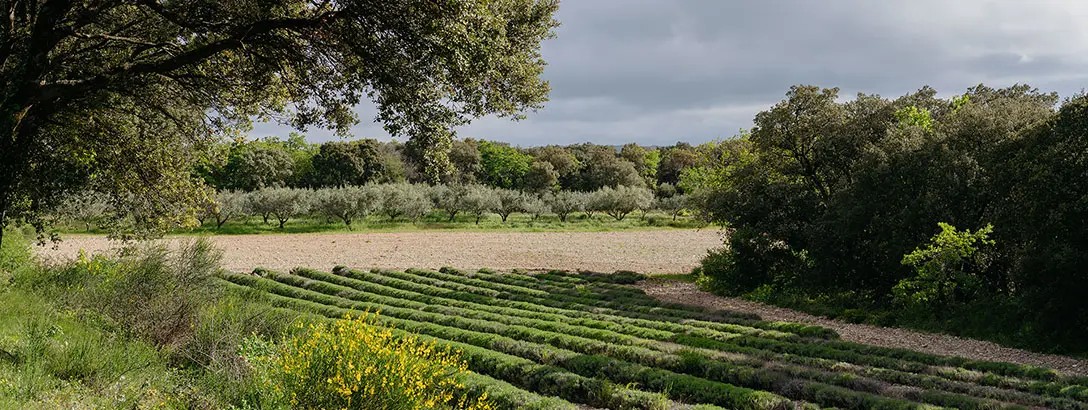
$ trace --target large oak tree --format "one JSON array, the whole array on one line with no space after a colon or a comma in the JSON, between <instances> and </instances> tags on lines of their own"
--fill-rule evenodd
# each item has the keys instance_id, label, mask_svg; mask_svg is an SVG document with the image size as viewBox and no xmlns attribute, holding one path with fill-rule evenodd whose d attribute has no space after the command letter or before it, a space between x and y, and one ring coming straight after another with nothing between
<instances>
[{"instance_id":1,"label":"large oak tree","mask_svg":"<svg viewBox=\"0 0 1088 410\"><path fill-rule=\"evenodd\" d=\"M435 179L450 168L447 156L452 127L486 114L518 118L523 111L538 108L546 99L549 85L540 78L544 65L539 44L554 34L557 0L183 0L0 0L0 159L0 225L15 219L41 224L40 214L88 183L110 194L117 209L125 209L140 225L154 226L177 222L185 216L180 205L200 199L187 165L217 136L246 130L252 118L273 119L296 127L321 126L344 132L357 120L351 109L367 97L377 105L377 117L391 134L409 137L413 152L419 152L429 175Z\"/></svg>"}]
</instances>

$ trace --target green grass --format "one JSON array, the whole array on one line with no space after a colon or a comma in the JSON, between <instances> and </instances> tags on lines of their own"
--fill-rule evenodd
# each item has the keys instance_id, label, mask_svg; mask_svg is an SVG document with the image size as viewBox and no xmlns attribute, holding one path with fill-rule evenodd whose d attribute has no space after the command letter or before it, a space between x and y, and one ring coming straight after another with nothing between
<instances>
[{"instance_id":1,"label":"green grass","mask_svg":"<svg viewBox=\"0 0 1088 410\"><path fill-rule=\"evenodd\" d=\"M477 226L474 217L459 214L453 222L448 221L448 216L439 212L433 212L417 221L403 219L391 220L386 216L370 215L348 227L341 221L318 216L306 216L289 220L281 230L273 220L266 225L260 216L229 221L217 230L213 221L205 221L204 225L195 228L174 230L173 234L192 234L196 235L217 234L268 234L334 232L395 232L437 230L470 231L553 232L592 232L645 229L696 228L706 226L701 221L688 217L679 217L674 221L671 216L658 212L649 212L644 218L639 214L628 215L624 220L618 221L606 215L596 214L590 218L581 213L571 215L566 222L562 222L554 215L544 215L534 222L528 214L512 214L504 224L496 214L486 215ZM109 232L93 226L88 230L85 224L68 222L57 225L55 229L62 234L105 234Z\"/></svg>"}]
</instances>

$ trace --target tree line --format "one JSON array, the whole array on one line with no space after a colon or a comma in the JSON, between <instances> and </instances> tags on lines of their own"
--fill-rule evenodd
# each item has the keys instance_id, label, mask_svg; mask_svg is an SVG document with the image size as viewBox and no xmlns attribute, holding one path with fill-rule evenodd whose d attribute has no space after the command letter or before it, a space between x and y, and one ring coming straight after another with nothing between
<instances>
[{"instance_id":1,"label":"tree line","mask_svg":"<svg viewBox=\"0 0 1088 410\"><path fill-rule=\"evenodd\" d=\"M283 229L288 221L301 217L315 216L342 223L350 229L371 215L391 221L417 221L429 215L439 214L449 222L454 222L458 215L468 216L477 224L487 215L496 214L504 224L513 213L528 214L530 222L535 222L545 215L552 215L565 224L574 214L583 213L587 219L602 214L620 222L633 213L664 212L674 220L693 205L683 193L656 199L648 188L626 186L606 187L590 192L560 191L537 194L476 184L431 185L400 182L316 189L281 187L267 187L250 191L224 190L214 193L214 199L195 215L200 226L209 225L219 230L229 222L247 221L251 217L259 217L265 223ZM93 227L109 228L117 222L109 210L108 197L88 190L60 208L55 216L58 221L80 224L89 231Z\"/></svg>"},{"instance_id":2,"label":"tree line","mask_svg":"<svg viewBox=\"0 0 1088 410\"><path fill-rule=\"evenodd\" d=\"M684 142L667 147L647 147L632 143L619 147L586 143L577 145L522 148L487 140L464 139L453 141L450 152L451 170L440 175L439 182L450 185L480 184L495 188L511 189L538 194L563 190L589 192L603 188L623 186L649 188L665 198L684 190L679 185L682 172L699 161L698 148ZM284 139L272 137L255 140L242 139L216 144L209 155L195 165L192 173L217 190L254 190L265 187L322 188L366 185L373 183L427 183L432 182L405 144L365 139L326 142L319 144L307 143L301 134L292 134Z\"/></svg>"},{"instance_id":3,"label":"tree line","mask_svg":"<svg viewBox=\"0 0 1088 410\"><path fill-rule=\"evenodd\" d=\"M704 189L706 200L701 202L712 219L729 228L726 247L710 254L697 272L705 285L725 293L742 294L788 303L839 306L839 313L869 315L873 320L913 324L1045 349L1088 352L1088 269L1088 105L1088 99L1082 94L1059 103L1059 96L1022 85L998 89L979 85L958 96L941 99L931 87L894 99L865 94L840 102L837 88L793 86L781 102L756 115L752 131L707 150L707 161L687 171L689 182Z\"/></svg>"}]
</instances>

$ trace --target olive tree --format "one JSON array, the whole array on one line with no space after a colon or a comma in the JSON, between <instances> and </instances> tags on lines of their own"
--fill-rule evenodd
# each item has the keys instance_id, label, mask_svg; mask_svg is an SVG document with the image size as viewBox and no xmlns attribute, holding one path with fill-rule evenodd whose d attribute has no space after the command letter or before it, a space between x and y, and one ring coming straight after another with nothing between
<instances>
[{"instance_id":1,"label":"olive tree","mask_svg":"<svg viewBox=\"0 0 1088 410\"><path fill-rule=\"evenodd\" d=\"M263 210L266 210L278 223L278 228L283 229L286 222L293 218L307 213L311 208L311 191L303 189L284 188L267 188L256 191L263 193L257 197L264 202L261 206Z\"/></svg>"},{"instance_id":2,"label":"olive tree","mask_svg":"<svg viewBox=\"0 0 1088 410\"><path fill-rule=\"evenodd\" d=\"M216 229L220 229L223 225L231 219L238 217L245 216L249 209L248 199L244 193L237 191L221 191L216 193L214 205L210 216L214 218L216 225Z\"/></svg>"},{"instance_id":3,"label":"olive tree","mask_svg":"<svg viewBox=\"0 0 1088 410\"><path fill-rule=\"evenodd\" d=\"M382 1L378 0L332 1L279 0L199 1L123 0L80 1L60 0L0 0L5 22L0 29L0 185L0 227L11 219L34 222L92 181L119 206L113 208L137 215L142 223L164 228L190 221L199 204L209 199L188 170L217 136L248 129L253 118L274 118L294 127L324 126L344 135L358 119L351 109L367 97L377 105L377 118L392 135L407 137L428 178L434 180L450 169L448 154L453 128L483 115L519 118L524 111L539 108L547 98L548 84L540 78L545 64L539 48L553 33L557 0Z\"/></svg>"},{"instance_id":4,"label":"olive tree","mask_svg":"<svg viewBox=\"0 0 1088 410\"><path fill-rule=\"evenodd\" d=\"M463 200L469 191L469 187L465 185L456 184L454 185L436 185L431 188L428 193L435 208L445 211L449 217L449 222L453 222L457 214L464 210Z\"/></svg>"},{"instance_id":5,"label":"olive tree","mask_svg":"<svg viewBox=\"0 0 1088 410\"><path fill-rule=\"evenodd\" d=\"M576 192L568 191L560 191L553 194L549 194L544 197L544 201L548 204L549 208L557 215L561 222L566 222L570 214L582 211L585 206L585 200L584 195Z\"/></svg>"},{"instance_id":6,"label":"olive tree","mask_svg":"<svg viewBox=\"0 0 1088 410\"><path fill-rule=\"evenodd\" d=\"M535 196L527 196L522 206L523 211L529 214L532 222L536 221L544 214L551 212L551 208L548 202L542 198Z\"/></svg>"},{"instance_id":7,"label":"olive tree","mask_svg":"<svg viewBox=\"0 0 1088 410\"><path fill-rule=\"evenodd\" d=\"M428 197L426 187L407 183L381 184L378 189L381 196L381 212L392 220L404 215L414 221L431 211L432 207L431 201Z\"/></svg>"},{"instance_id":8,"label":"olive tree","mask_svg":"<svg viewBox=\"0 0 1088 410\"><path fill-rule=\"evenodd\" d=\"M597 208L612 217L617 221L621 221L629 214L634 211L647 208L652 204L653 198L652 193L648 189L639 187L619 186L615 188L606 187L594 192L595 204Z\"/></svg>"},{"instance_id":9,"label":"olive tree","mask_svg":"<svg viewBox=\"0 0 1088 410\"><path fill-rule=\"evenodd\" d=\"M355 186L349 186L341 188L325 188L313 192L313 209L331 218L336 218L344 222L346 226L350 228L354 220L364 217L374 211L378 204L378 192L374 189Z\"/></svg>"},{"instance_id":10,"label":"olive tree","mask_svg":"<svg viewBox=\"0 0 1088 410\"><path fill-rule=\"evenodd\" d=\"M519 191L507 189L496 189L495 193L497 198L499 199L499 206L495 208L495 212L499 215L503 223L505 223L510 215L515 212L522 211L526 200L525 194Z\"/></svg>"},{"instance_id":11,"label":"olive tree","mask_svg":"<svg viewBox=\"0 0 1088 410\"><path fill-rule=\"evenodd\" d=\"M669 213L674 221L676 220L680 213L682 213L688 205L688 197L684 194L679 194L668 197L658 198L656 201L656 207L661 210Z\"/></svg>"},{"instance_id":12,"label":"olive tree","mask_svg":"<svg viewBox=\"0 0 1088 410\"><path fill-rule=\"evenodd\" d=\"M461 209L475 217L475 223L478 225L481 219L486 213L491 212L502 206L500 199L495 190L482 185L472 185L467 187L465 195L462 198L460 204Z\"/></svg>"}]
</instances>

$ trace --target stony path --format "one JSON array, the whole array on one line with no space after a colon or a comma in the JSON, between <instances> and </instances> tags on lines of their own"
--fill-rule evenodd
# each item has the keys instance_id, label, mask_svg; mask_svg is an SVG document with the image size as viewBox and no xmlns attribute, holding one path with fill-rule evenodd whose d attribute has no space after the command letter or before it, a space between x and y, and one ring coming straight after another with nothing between
<instances>
[{"instance_id":1,"label":"stony path","mask_svg":"<svg viewBox=\"0 0 1088 410\"><path fill-rule=\"evenodd\" d=\"M710 247L720 246L722 240L715 229L693 230L664 229L606 232L497 232L427 231L389 233L340 233L210 236L211 240L224 251L223 268L239 272L247 272L258 266L273 269L288 269L300 266L327 270L338 264L356 268L437 268L448 266L466 269L489 268L501 270L520 269L539 270L544 269L585 270L601 272L628 270L653 274L666 273L685 273L695 267ZM119 245L99 236L76 236L67 236L55 249L41 249L39 253L48 259L75 257L81 248L93 253L107 251ZM188 240L192 237L174 237L165 241Z\"/></svg>"},{"instance_id":2,"label":"stony path","mask_svg":"<svg viewBox=\"0 0 1088 410\"><path fill-rule=\"evenodd\" d=\"M765 319L816 324L836 330L844 340L873 345L914 350L935 354L957 356L980 360L1006 362L1047 367L1069 374L1088 376L1088 361L1070 357L1038 353L1005 347L989 342L947 335L929 333L897 328L887 328L869 325L848 323L816 316L793 310L740 299L718 296L699 290L693 283L657 280L647 280L637 285L649 295L664 301L700 306L708 308L730 310L754 313Z\"/></svg>"}]
</instances>

